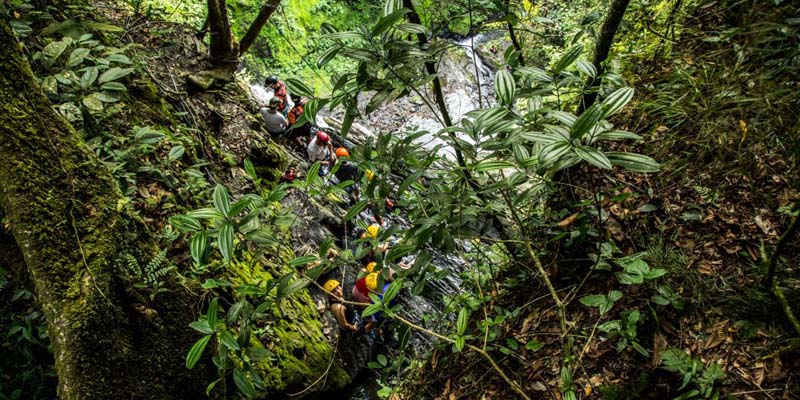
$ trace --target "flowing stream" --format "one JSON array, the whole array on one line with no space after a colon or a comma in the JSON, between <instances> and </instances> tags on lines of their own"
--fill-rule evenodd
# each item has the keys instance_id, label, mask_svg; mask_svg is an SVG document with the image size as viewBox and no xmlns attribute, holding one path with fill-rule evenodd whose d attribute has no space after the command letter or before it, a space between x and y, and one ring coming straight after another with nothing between
<instances>
[{"instance_id":1,"label":"flowing stream","mask_svg":"<svg viewBox=\"0 0 800 400\"><path fill-rule=\"evenodd\" d=\"M499 34L494 32L478 35L458 41L452 41L453 46L442 58L438 66L448 110L455 124L468 112L481 107L485 108L495 104L493 86L494 72L472 48ZM460 273L465 271L467 261L457 256L434 252L432 264L444 277L437 279L428 279L422 296L414 296L406 289L398 296L402 309L401 313L405 318L440 332L452 321L453 315L442 315L446 305L444 300L460 292L461 279ZM357 121L369 132L391 133L424 130L429 132L417 140L428 149L440 146L438 152L445 157L455 157L446 142L435 135L443 127L428 105L416 96L408 96L383 107ZM366 369L349 389L348 393L342 393L340 398L355 400L368 400L379 399L375 392L379 389L373 373ZM414 330L408 344L414 355L422 356L431 349L431 338ZM252 83L251 95L258 103L267 104L273 93L258 83ZM323 118L337 115L320 112L317 125L326 126ZM408 224L403 218L391 217L388 222L403 225ZM438 316L429 322L423 322L426 315ZM364 107L371 96L362 96L361 102ZM462 248L467 247L467 243L458 243Z\"/></svg>"}]
</instances>

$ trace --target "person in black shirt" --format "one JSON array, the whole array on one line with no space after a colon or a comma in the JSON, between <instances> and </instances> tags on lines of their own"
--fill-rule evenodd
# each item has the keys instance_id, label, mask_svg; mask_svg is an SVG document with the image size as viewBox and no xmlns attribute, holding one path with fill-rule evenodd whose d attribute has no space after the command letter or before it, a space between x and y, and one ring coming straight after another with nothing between
<instances>
[{"instance_id":1,"label":"person in black shirt","mask_svg":"<svg viewBox=\"0 0 800 400\"><path fill-rule=\"evenodd\" d=\"M338 147L335 152L340 163L339 167L335 174L340 183L351 180L355 183L346 187L345 190L349 195L351 203L359 201L360 195L360 176L358 166L354 163L347 160L349 153L347 149L343 147Z\"/></svg>"}]
</instances>

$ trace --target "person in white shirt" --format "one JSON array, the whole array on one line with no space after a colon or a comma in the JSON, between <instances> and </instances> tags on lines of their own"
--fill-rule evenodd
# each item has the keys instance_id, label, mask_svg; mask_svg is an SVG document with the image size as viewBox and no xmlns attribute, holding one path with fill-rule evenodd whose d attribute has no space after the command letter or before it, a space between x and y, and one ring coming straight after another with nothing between
<instances>
[{"instance_id":1,"label":"person in white shirt","mask_svg":"<svg viewBox=\"0 0 800 400\"><path fill-rule=\"evenodd\" d=\"M269 106L260 110L263 118L264 124L268 132L273 136L277 137L283 134L287 127L287 121L283 114L278 112L278 108L280 104L280 100L273 97L269 102Z\"/></svg>"},{"instance_id":2,"label":"person in white shirt","mask_svg":"<svg viewBox=\"0 0 800 400\"><path fill-rule=\"evenodd\" d=\"M332 166L336 159L329 136L324 131L317 131L316 136L308 145L307 150L309 162L312 163L319 161L322 165L319 171L319 176L324 176L328 174L331 166Z\"/></svg>"}]
</instances>

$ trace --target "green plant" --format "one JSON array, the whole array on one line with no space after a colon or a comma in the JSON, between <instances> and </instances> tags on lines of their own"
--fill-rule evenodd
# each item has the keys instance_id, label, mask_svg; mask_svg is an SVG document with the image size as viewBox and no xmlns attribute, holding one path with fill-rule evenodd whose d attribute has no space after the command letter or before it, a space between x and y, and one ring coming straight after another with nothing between
<instances>
[{"instance_id":1,"label":"green plant","mask_svg":"<svg viewBox=\"0 0 800 400\"><path fill-rule=\"evenodd\" d=\"M84 33L78 37L64 36L58 41L52 41L40 51L33 54L32 58L39 63L46 75L42 79L41 84L44 92L50 99L59 103L58 111L72 123L80 125L84 122L83 111L97 117L102 117L115 112L114 108L107 110L107 106L120 100L121 94L127 90L127 86L120 81L133 72L132 62L125 54L126 48L118 48L102 45L98 40L94 40L92 33Z\"/></svg>"},{"instance_id":2,"label":"green plant","mask_svg":"<svg viewBox=\"0 0 800 400\"><path fill-rule=\"evenodd\" d=\"M152 259L142 265L132 254L125 254L123 257L129 278L134 282L134 286L141 289L145 289L149 291L149 298L152 303L158 294L165 292L164 282L172 272L176 270L175 264L167 259L167 253L172 243L179 235L165 228L164 235L167 243L166 247L162 248Z\"/></svg>"},{"instance_id":3,"label":"green plant","mask_svg":"<svg viewBox=\"0 0 800 400\"><path fill-rule=\"evenodd\" d=\"M715 386L719 381L725 377L724 371L718 364L714 363L704 364L699 360L693 358L680 349L671 348L662 352L661 357L664 369L677 374L681 375L682 379L681 383L677 390L682 392L690 383L694 387L674 399L676 400L699 399L718 399L720 395L719 391Z\"/></svg>"},{"instance_id":4,"label":"green plant","mask_svg":"<svg viewBox=\"0 0 800 400\"><path fill-rule=\"evenodd\" d=\"M598 329L606 334L609 339L619 338L616 345L617 352L621 352L629 346L633 347L636 351L646 357L649 355L648 351L642 347L637 338L637 326L642 318L638 310L627 310L620 313L620 319L608 321L598 326Z\"/></svg>"}]
</instances>

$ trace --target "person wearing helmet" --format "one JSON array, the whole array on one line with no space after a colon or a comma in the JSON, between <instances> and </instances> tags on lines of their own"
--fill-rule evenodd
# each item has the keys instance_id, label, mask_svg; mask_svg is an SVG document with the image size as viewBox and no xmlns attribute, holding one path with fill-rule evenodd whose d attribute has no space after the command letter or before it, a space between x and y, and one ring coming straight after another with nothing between
<instances>
[{"instance_id":1,"label":"person wearing helmet","mask_svg":"<svg viewBox=\"0 0 800 400\"><path fill-rule=\"evenodd\" d=\"M313 164L318 161L322 164L322 166L319 171L319 175L323 176L327 175L335 160L335 156L329 136L324 131L318 131L307 147L307 151L309 162Z\"/></svg>"},{"instance_id":2,"label":"person wearing helmet","mask_svg":"<svg viewBox=\"0 0 800 400\"><path fill-rule=\"evenodd\" d=\"M348 194L348 198L351 204L358 201L360 198L360 176L358 166L356 163L350 162L347 158L349 155L349 151L343 147L336 148L336 156L340 163L339 167L335 174L337 180L341 183L347 181L353 181L352 184L344 188Z\"/></svg>"},{"instance_id":3,"label":"person wearing helmet","mask_svg":"<svg viewBox=\"0 0 800 400\"><path fill-rule=\"evenodd\" d=\"M279 113L278 110L280 100L273 97L269 102L268 107L261 109L261 112L264 124L267 130L273 137L278 138L285 132L287 126L287 122L283 114Z\"/></svg>"},{"instance_id":4,"label":"person wearing helmet","mask_svg":"<svg viewBox=\"0 0 800 400\"><path fill-rule=\"evenodd\" d=\"M344 297L342 288L340 282L334 279L327 280L323 286L323 288L328 292L330 303L330 308L331 312L336 319L338 324L344 329L354 332L359 332L358 326L349 322L347 317L348 307L341 301Z\"/></svg>"},{"instance_id":5,"label":"person wearing helmet","mask_svg":"<svg viewBox=\"0 0 800 400\"><path fill-rule=\"evenodd\" d=\"M369 289L366 282L366 275L357 280L355 285L353 287L351 294L354 301L360 303L370 303L369 293Z\"/></svg>"},{"instance_id":6,"label":"person wearing helmet","mask_svg":"<svg viewBox=\"0 0 800 400\"><path fill-rule=\"evenodd\" d=\"M298 121L304 113L305 102L299 95L291 95L292 101L295 104L289 112L287 119L288 123L287 138L294 144L298 146L303 147L308 145L307 139L310 134L311 127L311 123L307 121L298 124Z\"/></svg>"},{"instance_id":7,"label":"person wearing helmet","mask_svg":"<svg viewBox=\"0 0 800 400\"><path fill-rule=\"evenodd\" d=\"M269 89L273 89L273 98L276 98L281 101L277 109L285 116L287 112L288 100L288 94L285 83L280 80L275 76L269 76L265 81L265 86Z\"/></svg>"}]
</instances>

